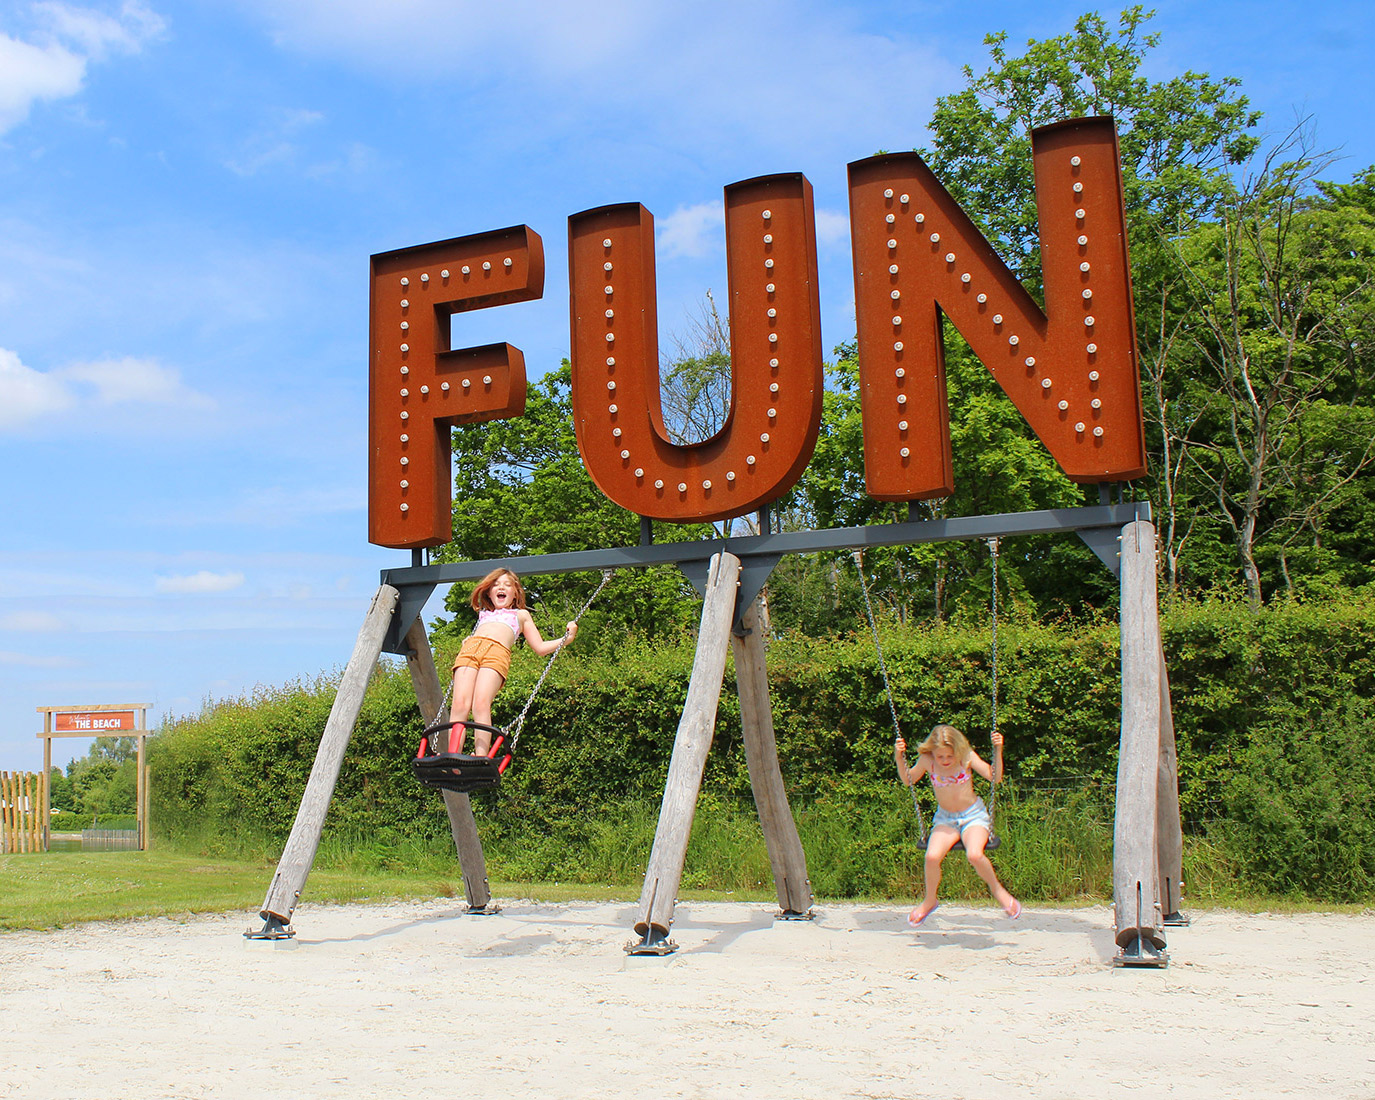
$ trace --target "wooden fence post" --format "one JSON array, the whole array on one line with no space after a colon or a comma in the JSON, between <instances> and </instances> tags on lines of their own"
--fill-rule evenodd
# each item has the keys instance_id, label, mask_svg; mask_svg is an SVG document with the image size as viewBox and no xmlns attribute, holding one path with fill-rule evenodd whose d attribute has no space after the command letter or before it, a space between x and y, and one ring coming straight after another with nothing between
<instances>
[{"instance_id":1,"label":"wooden fence post","mask_svg":"<svg viewBox=\"0 0 1375 1100\"><path fill-rule=\"evenodd\" d=\"M788 800L778 761L759 605L756 599L741 618L744 635L732 635L744 746L751 785L768 851L778 901L784 916L810 915L813 899L804 854Z\"/></svg>"},{"instance_id":2,"label":"wooden fence post","mask_svg":"<svg viewBox=\"0 0 1375 1100\"><path fill-rule=\"evenodd\" d=\"M1115 962L1122 965L1162 965L1166 963L1159 899L1158 792L1162 742L1162 668L1156 585L1156 547L1154 527L1149 522L1136 521L1124 526L1120 545L1122 717L1114 837L1114 891L1116 942L1122 950Z\"/></svg>"},{"instance_id":3,"label":"wooden fence post","mask_svg":"<svg viewBox=\"0 0 1375 1100\"><path fill-rule=\"evenodd\" d=\"M10 780L8 771L0 771L0 853L9 854L17 849L13 848L13 833L11 824L12 802L10 792Z\"/></svg>"},{"instance_id":4,"label":"wooden fence post","mask_svg":"<svg viewBox=\"0 0 1375 1100\"><path fill-rule=\"evenodd\" d=\"M459 861L469 908L473 912L486 912L491 898L485 863L485 858L468 794L444 789L442 793ZM407 659L417 701L424 725L447 722L449 716L433 655L421 618L417 618L406 633Z\"/></svg>"},{"instance_id":5,"label":"wooden fence post","mask_svg":"<svg viewBox=\"0 0 1375 1100\"><path fill-rule=\"evenodd\" d=\"M317 852L326 813L341 767L344 754L363 703L366 689L381 651L400 594L396 588L383 584L377 590L340 683L291 832L259 913L270 925L274 920L283 926L289 924Z\"/></svg>"},{"instance_id":6,"label":"wooden fence post","mask_svg":"<svg viewBox=\"0 0 1375 1100\"><path fill-rule=\"evenodd\" d=\"M633 929L644 939L646 947L666 942L682 873L697 798L712 738L734 615L741 560L724 551L711 557L695 656L687 697L672 752L658 823L640 900L640 916Z\"/></svg>"},{"instance_id":7,"label":"wooden fence post","mask_svg":"<svg viewBox=\"0 0 1375 1100\"><path fill-rule=\"evenodd\" d=\"M44 777L42 813L43 845L43 851L49 851L51 840L51 803L50 782L52 766L51 755L51 738L44 737L44 756L43 773ZM53 720L50 712L46 716L49 723Z\"/></svg>"},{"instance_id":8,"label":"wooden fence post","mask_svg":"<svg viewBox=\"0 0 1375 1100\"><path fill-rule=\"evenodd\" d=\"M47 836L44 824L44 808L48 790L44 773L14 772L2 771L0 775L0 854L26 854L47 850Z\"/></svg>"}]
</instances>

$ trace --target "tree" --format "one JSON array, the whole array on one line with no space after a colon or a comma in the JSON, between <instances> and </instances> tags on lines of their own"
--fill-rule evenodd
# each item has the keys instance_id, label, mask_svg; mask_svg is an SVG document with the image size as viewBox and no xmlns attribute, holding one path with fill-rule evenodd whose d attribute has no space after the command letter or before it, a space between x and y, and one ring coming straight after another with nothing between
<instances>
[{"instance_id":1,"label":"tree","mask_svg":"<svg viewBox=\"0 0 1375 1100\"><path fill-rule=\"evenodd\" d=\"M1330 160L1312 155L1302 123L1260 157L1257 166L1224 191L1214 223L1195 232L1182 245L1200 326L1192 341L1221 400L1213 439L1194 450L1196 467L1233 536L1248 599L1258 608L1265 594L1256 551L1268 528L1275 533L1280 571L1291 589L1287 552L1305 531L1321 545L1326 517L1346 499L1375 458L1372 433L1375 417L1366 392L1375 251L1375 220L1361 207L1341 200L1357 192L1328 191L1343 198L1319 203L1317 177Z\"/></svg>"},{"instance_id":2,"label":"tree","mask_svg":"<svg viewBox=\"0 0 1375 1100\"><path fill-rule=\"evenodd\" d=\"M1072 33L1041 41L1029 40L1022 56L1010 55L1005 31L985 36L994 65L978 76L966 65L967 88L938 100L931 122L932 146L920 154L980 226L1003 258L1034 294L1041 284L1031 161L1031 130L1075 116L1111 115L1116 121L1121 149L1125 201L1130 221L1140 233L1177 233L1210 214L1230 166L1246 161L1258 142L1251 132L1262 117L1239 92L1240 81L1190 72L1166 81L1152 82L1140 73L1147 54L1158 45L1159 35L1143 33L1152 15L1138 4L1121 12L1115 32L1096 12L1080 16Z\"/></svg>"},{"instance_id":3,"label":"tree","mask_svg":"<svg viewBox=\"0 0 1375 1100\"><path fill-rule=\"evenodd\" d=\"M1034 296L1041 288L1030 136L1037 127L1075 116L1112 115L1118 129L1130 241L1153 475L1145 484L1161 527L1163 557L1173 586L1185 542L1197 533L1195 485L1186 474L1201 409L1197 389L1180 371L1179 351L1189 324L1187 282L1173 243L1209 218L1227 189L1229 170L1253 154L1260 113L1252 110L1236 79L1189 72L1168 80L1150 81L1141 70L1160 37L1144 31L1152 15L1138 5L1122 11L1115 30L1097 13L1081 16L1071 34L1030 42L1019 56L1009 51L1005 32L986 37L993 64L979 75L966 66L966 88L938 101L931 121L932 143L920 153ZM947 341L955 350L964 343L952 332Z\"/></svg>"},{"instance_id":4,"label":"tree","mask_svg":"<svg viewBox=\"0 0 1375 1100\"><path fill-rule=\"evenodd\" d=\"M67 771L72 809L78 812L100 815L136 813L137 765L137 740L131 737L96 738L86 757L70 761Z\"/></svg>"},{"instance_id":5,"label":"tree","mask_svg":"<svg viewBox=\"0 0 1375 1100\"><path fill-rule=\"evenodd\" d=\"M688 444L707 440L725 427L732 399L729 323L719 315L712 293L709 288L695 314L689 316L687 331L672 338L673 354L664 356L660 366L660 395L664 422L673 443Z\"/></svg>"},{"instance_id":6,"label":"tree","mask_svg":"<svg viewBox=\"0 0 1375 1100\"><path fill-rule=\"evenodd\" d=\"M70 779L65 775L60 767L52 767L49 778L49 800L51 808L55 811L70 812L75 812L77 804Z\"/></svg>"},{"instance_id":7,"label":"tree","mask_svg":"<svg viewBox=\"0 0 1375 1100\"><path fill-rule=\"evenodd\" d=\"M830 369L816 454L788 502L816 527L852 526L906 519L1022 511L1075 504L1080 496L1010 402L1002 399L990 374L960 340L947 359L955 491L948 499L916 503L915 507L879 501L865 494L857 348L853 342L835 349L839 361ZM986 607L991 569L982 544L945 543L873 550L864 555L872 595L900 620L921 616L944 618L950 611ZM1084 590L1061 575L1047 577L1042 562L1056 552L1048 541L1026 541L1003 575L1010 590L1039 609L1055 602L1066 608L1080 602ZM841 600L837 588L837 607L863 611L857 584L852 578L853 598ZM1072 575L1087 579L1102 570L1087 562ZM853 568L847 557L842 572Z\"/></svg>"}]
</instances>

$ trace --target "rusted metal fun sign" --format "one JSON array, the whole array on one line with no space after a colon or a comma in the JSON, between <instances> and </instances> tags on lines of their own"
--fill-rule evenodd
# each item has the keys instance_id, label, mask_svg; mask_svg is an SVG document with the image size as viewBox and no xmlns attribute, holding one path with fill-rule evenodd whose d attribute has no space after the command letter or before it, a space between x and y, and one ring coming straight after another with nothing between
<instances>
[{"instance_id":1,"label":"rusted metal fun sign","mask_svg":"<svg viewBox=\"0 0 1375 1100\"><path fill-rule=\"evenodd\" d=\"M880 500L907 501L947 496L954 490L940 318L949 318L1070 478L1086 484L1132 480L1145 474L1145 456L1118 145L1110 118L1072 120L1033 132L1033 152L1045 295L1043 311L918 156L911 153L871 157L848 166L867 492ZM732 404L723 429L707 441L683 446L669 441L660 409L653 218L635 202L592 209L569 218L572 398L578 447L593 481L614 503L650 519L685 522L736 517L775 500L797 481L812 456L820 426L823 371L812 187L799 173L732 183L725 191L732 371ZM525 406L525 360L509 343L449 350L452 314L541 297L544 271L543 240L522 226L379 254L371 259L369 541L394 548L432 547L451 540L450 432L453 425L520 416Z\"/></svg>"}]
</instances>

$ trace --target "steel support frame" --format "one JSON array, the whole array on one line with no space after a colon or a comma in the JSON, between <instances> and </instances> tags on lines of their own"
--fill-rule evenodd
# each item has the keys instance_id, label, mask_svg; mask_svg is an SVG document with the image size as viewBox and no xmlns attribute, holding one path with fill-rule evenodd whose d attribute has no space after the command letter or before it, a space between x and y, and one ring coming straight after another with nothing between
<instances>
[{"instance_id":1,"label":"steel support frame","mask_svg":"<svg viewBox=\"0 0 1375 1100\"><path fill-rule=\"evenodd\" d=\"M1061 509L880 524L846 528L777 533L684 542L654 543L645 540L635 546L451 563L437 563L382 570L381 583L397 588L401 597L383 648L385 652L406 655L405 635L438 585L478 580L497 565L508 564L524 576L676 564L701 593L711 556L726 550L742 562L738 610L750 607L778 561L786 554L838 552L879 547L1075 532L1115 575L1119 575L1116 541L1126 523L1152 518L1149 503L1141 501Z\"/></svg>"}]
</instances>

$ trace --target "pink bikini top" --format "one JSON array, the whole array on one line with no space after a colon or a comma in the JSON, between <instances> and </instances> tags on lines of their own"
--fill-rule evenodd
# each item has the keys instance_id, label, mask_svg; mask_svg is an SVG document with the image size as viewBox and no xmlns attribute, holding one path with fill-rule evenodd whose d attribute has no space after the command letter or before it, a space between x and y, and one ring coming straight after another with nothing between
<instances>
[{"instance_id":1,"label":"pink bikini top","mask_svg":"<svg viewBox=\"0 0 1375 1100\"><path fill-rule=\"evenodd\" d=\"M509 627L514 634L519 635L520 631L519 617L515 609L483 609L478 612L478 625L490 622L496 622Z\"/></svg>"},{"instance_id":2,"label":"pink bikini top","mask_svg":"<svg viewBox=\"0 0 1375 1100\"><path fill-rule=\"evenodd\" d=\"M955 775L950 777L939 777L933 772L928 772L931 783L933 787L948 787L970 782L972 777L967 770L963 769Z\"/></svg>"}]
</instances>

